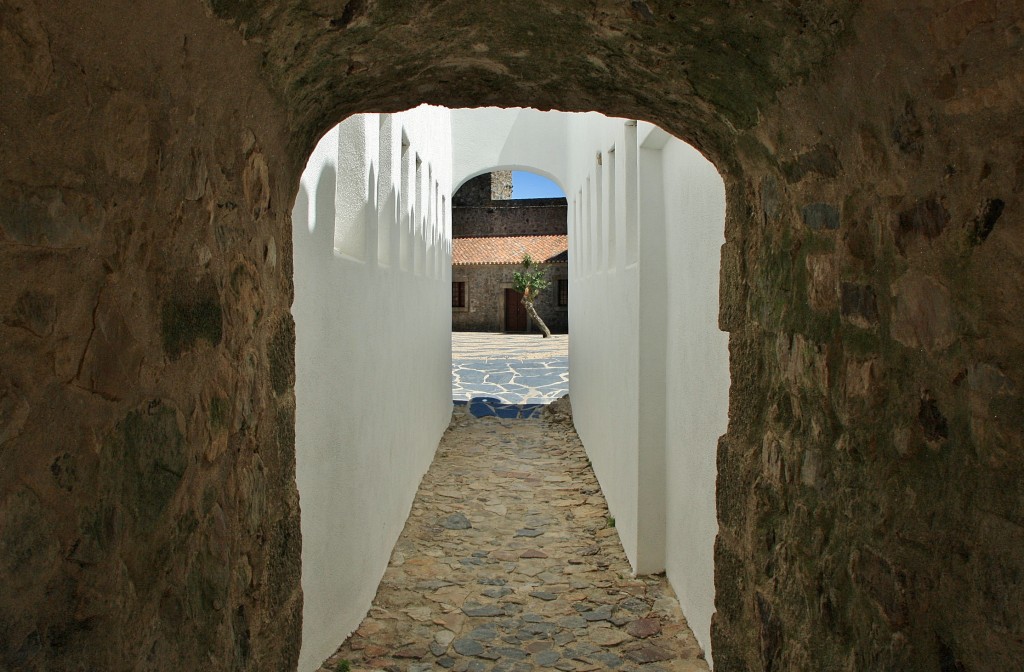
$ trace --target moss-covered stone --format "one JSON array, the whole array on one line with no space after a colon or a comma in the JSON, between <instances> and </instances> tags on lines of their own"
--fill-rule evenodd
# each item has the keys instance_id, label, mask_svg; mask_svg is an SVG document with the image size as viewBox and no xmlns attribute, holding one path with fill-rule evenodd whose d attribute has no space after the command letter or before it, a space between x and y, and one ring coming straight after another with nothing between
<instances>
[{"instance_id":1,"label":"moss-covered stone","mask_svg":"<svg viewBox=\"0 0 1024 672\"><path fill-rule=\"evenodd\" d=\"M216 396L210 399L209 412L209 420L211 429L215 432L220 432L228 427L230 408L228 401L222 397Z\"/></svg>"},{"instance_id":2,"label":"moss-covered stone","mask_svg":"<svg viewBox=\"0 0 1024 672\"><path fill-rule=\"evenodd\" d=\"M115 429L104 444L103 470L115 485L112 492L128 520L128 525L143 533L152 532L177 491L188 464L184 439L178 424L177 413L171 408L161 405L153 409L145 408L130 412Z\"/></svg>"},{"instance_id":3,"label":"moss-covered stone","mask_svg":"<svg viewBox=\"0 0 1024 672\"><path fill-rule=\"evenodd\" d=\"M294 320L289 313L283 317L279 323L270 342L268 354L270 371L270 380L272 388L276 394L280 395L290 388L294 378L295 344L295 327Z\"/></svg>"},{"instance_id":4,"label":"moss-covered stone","mask_svg":"<svg viewBox=\"0 0 1024 672\"><path fill-rule=\"evenodd\" d=\"M788 182L792 183L800 181L809 174L815 174L828 178L835 178L839 173L842 167L835 148L828 145L819 144L782 165L782 170Z\"/></svg>"},{"instance_id":5,"label":"moss-covered stone","mask_svg":"<svg viewBox=\"0 0 1024 672\"><path fill-rule=\"evenodd\" d=\"M161 332L164 351L172 360L193 349L198 341L203 340L216 347L221 342L223 326L222 306L212 278L206 277L194 288L179 288L180 293L165 299L161 311Z\"/></svg>"},{"instance_id":6,"label":"moss-covered stone","mask_svg":"<svg viewBox=\"0 0 1024 672\"><path fill-rule=\"evenodd\" d=\"M804 222L807 227L813 230L835 230L839 228L840 224L840 214L838 208L828 203L812 203L805 206L801 209L801 214Z\"/></svg>"}]
</instances>

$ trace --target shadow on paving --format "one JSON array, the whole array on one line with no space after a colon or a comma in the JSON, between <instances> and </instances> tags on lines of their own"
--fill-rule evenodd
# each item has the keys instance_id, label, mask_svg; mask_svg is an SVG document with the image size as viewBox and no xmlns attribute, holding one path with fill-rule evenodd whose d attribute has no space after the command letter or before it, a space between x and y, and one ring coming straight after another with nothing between
<instances>
[{"instance_id":1,"label":"shadow on paving","mask_svg":"<svg viewBox=\"0 0 1024 672\"><path fill-rule=\"evenodd\" d=\"M422 482L367 617L322 668L320 672L386 670L392 672L526 672L530 670L649 672L707 672L708 666L664 575L633 577L597 480L572 424L567 400L527 419L505 419L496 414L474 417L472 403L458 405L432 464Z\"/></svg>"},{"instance_id":2,"label":"shadow on paving","mask_svg":"<svg viewBox=\"0 0 1024 672\"><path fill-rule=\"evenodd\" d=\"M507 403L495 397L475 397L470 400L456 400L452 403L457 407L468 407L469 412L476 418L491 416L507 419L526 419L541 415L547 403L533 403L519 404Z\"/></svg>"},{"instance_id":3,"label":"shadow on paving","mask_svg":"<svg viewBox=\"0 0 1024 672\"><path fill-rule=\"evenodd\" d=\"M568 357L541 359L453 359L452 372L452 391L454 400L464 401L482 397L496 399L505 404L517 404L548 403L569 392L568 371Z\"/></svg>"}]
</instances>

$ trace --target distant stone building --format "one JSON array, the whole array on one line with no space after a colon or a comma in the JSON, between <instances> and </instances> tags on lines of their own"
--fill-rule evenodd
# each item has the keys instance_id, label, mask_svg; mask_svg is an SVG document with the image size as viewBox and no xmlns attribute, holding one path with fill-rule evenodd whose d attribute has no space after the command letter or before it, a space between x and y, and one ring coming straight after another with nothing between
<instances>
[{"instance_id":1,"label":"distant stone building","mask_svg":"<svg viewBox=\"0 0 1024 672\"><path fill-rule=\"evenodd\" d=\"M521 295L512 288L514 272L520 269L524 252L543 265L551 285L535 302L536 310L552 332L565 333L568 329L568 261L567 204L565 198L529 199L511 199L511 171L497 171L468 180L453 196L452 219L453 242L452 265L452 328L456 331L494 331L523 332L536 330L521 303Z\"/></svg>"},{"instance_id":2,"label":"distant stone building","mask_svg":"<svg viewBox=\"0 0 1024 672\"><path fill-rule=\"evenodd\" d=\"M485 205L493 200L502 201L512 199L512 170L503 170L481 175L467 181L452 197L452 207Z\"/></svg>"}]
</instances>

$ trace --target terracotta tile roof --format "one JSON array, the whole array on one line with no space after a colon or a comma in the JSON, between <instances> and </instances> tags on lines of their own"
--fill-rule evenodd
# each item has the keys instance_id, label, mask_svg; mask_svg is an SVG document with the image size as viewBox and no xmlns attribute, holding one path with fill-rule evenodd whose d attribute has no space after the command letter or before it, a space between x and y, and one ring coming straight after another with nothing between
<instances>
[{"instance_id":1,"label":"terracotta tile roof","mask_svg":"<svg viewBox=\"0 0 1024 672\"><path fill-rule=\"evenodd\" d=\"M568 261L568 235L541 235L535 236L470 237L453 239L452 265L487 264L519 264L524 254L528 252L535 261L550 263Z\"/></svg>"}]
</instances>

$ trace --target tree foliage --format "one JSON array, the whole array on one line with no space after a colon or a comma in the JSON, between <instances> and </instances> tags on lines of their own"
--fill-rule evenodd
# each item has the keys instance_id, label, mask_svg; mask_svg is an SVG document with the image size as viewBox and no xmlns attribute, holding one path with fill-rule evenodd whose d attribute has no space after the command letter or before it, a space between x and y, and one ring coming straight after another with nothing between
<instances>
[{"instance_id":1,"label":"tree foliage","mask_svg":"<svg viewBox=\"0 0 1024 672\"><path fill-rule=\"evenodd\" d=\"M516 291L522 293L525 301L533 302L539 293L546 289L550 284L546 276L546 271L525 252L521 263L524 271L517 271L513 273L513 286Z\"/></svg>"},{"instance_id":2,"label":"tree foliage","mask_svg":"<svg viewBox=\"0 0 1024 672\"><path fill-rule=\"evenodd\" d=\"M546 270L533 260L529 253L524 253L521 264L523 270L513 272L513 288L522 294L522 301L531 319L535 322L545 338L550 336L550 331L537 312L534 306L534 302L539 294L551 284L546 276Z\"/></svg>"}]
</instances>

